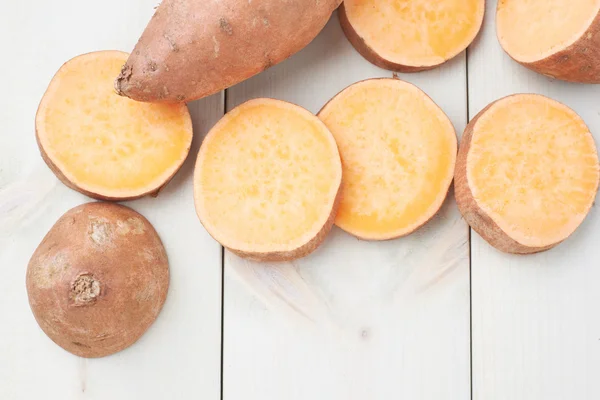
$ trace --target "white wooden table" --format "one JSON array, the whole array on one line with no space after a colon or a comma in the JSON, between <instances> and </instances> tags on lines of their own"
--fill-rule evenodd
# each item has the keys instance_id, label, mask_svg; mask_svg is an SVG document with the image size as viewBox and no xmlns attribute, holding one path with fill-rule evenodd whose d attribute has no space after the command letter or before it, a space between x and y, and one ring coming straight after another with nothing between
<instances>
[{"instance_id":1,"label":"white wooden table","mask_svg":"<svg viewBox=\"0 0 600 400\"><path fill-rule=\"evenodd\" d=\"M68 209L89 199L61 185L43 164L34 139L34 113L50 78L63 62L80 53L104 49L130 50L152 14L157 0L107 0L95 2L76 0L23 0L4 3L0 18L2 95L0 99L0 400L73 399L333 400L370 399L445 400L600 400L600 216L596 207L580 229L567 242L546 253L523 257L500 254L466 227L451 196L434 220L409 237L383 243L361 242L336 228L317 253L293 263L270 265L251 263L226 252L206 234L195 215L192 196L192 168L201 138L224 112L252 97L268 96L295 102L314 112L342 88L361 79L393 75L368 63L355 52L342 34L336 14L312 45L285 62L225 92L191 104L196 134L192 153L181 172L160 196L127 203L152 221L167 248L171 266L171 287L165 308L154 325L136 345L116 355L96 360L79 359L56 346L40 331L29 309L24 281L28 259L51 225ZM446 111L460 135L468 120L491 101L517 91L546 94L569 105L585 119L600 144L600 87L556 82L523 69L503 54L495 37L494 16L496 1L489 1L483 31L468 51L434 71L399 76L420 86Z\"/></svg>"}]
</instances>

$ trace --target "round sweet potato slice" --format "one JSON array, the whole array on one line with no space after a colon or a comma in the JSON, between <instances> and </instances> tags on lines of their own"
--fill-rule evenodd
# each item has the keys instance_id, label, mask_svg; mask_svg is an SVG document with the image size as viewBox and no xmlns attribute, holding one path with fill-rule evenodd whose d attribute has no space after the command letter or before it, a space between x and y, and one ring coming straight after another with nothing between
<instances>
[{"instance_id":1,"label":"round sweet potato slice","mask_svg":"<svg viewBox=\"0 0 600 400\"><path fill-rule=\"evenodd\" d=\"M75 57L63 65L53 78L40 103L36 117L36 135L42 157L59 179L68 186L91 197L106 200L121 200L138 198L148 194L156 194L173 176L182 165L189 152L193 135L191 118L186 105L147 104L139 103L116 94L113 87L113 79L127 58L127 53L115 51L100 51Z\"/></svg>"},{"instance_id":2,"label":"round sweet potato slice","mask_svg":"<svg viewBox=\"0 0 600 400\"><path fill-rule=\"evenodd\" d=\"M71 209L58 220L47 234L32 256L28 266L26 282L30 305L36 320L44 332L57 344L69 352L82 357L102 357L118 352L135 343L156 319L165 301L169 284L169 271L167 255L159 237L150 223L141 215L129 208L111 203L89 203Z\"/></svg>"},{"instance_id":3,"label":"round sweet potato slice","mask_svg":"<svg viewBox=\"0 0 600 400\"><path fill-rule=\"evenodd\" d=\"M600 83L600 0L499 0L497 8L497 34L502 47L512 58L526 67L539 73L561 80L585 83Z\"/></svg>"},{"instance_id":4,"label":"round sweet potato slice","mask_svg":"<svg viewBox=\"0 0 600 400\"><path fill-rule=\"evenodd\" d=\"M440 65L462 52L474 40L482 25L485 8L485 0L413 0L409 1L387 0L345 0L340 8L340 22L346 36L359 53L373 64L386 69L401 72L415 72L430 69Z\"/></svg>"},{"instance_id":5,"label":"round sweet potato slice","mask_svg":"<svg viewBox=\"0 0 600 400\"><path fill-rule=\"evenodd\" d=\"M319 246L331 228L337 210L342 174L340 157L333 137L325 125L315 116L299 106L273 99L255 99L242 104L225 115L210 131L202 144L195 167L194 186L195 203L198 216L209 233L225 247L243 257L263 261L279 261L292 260L309 254Z\"/></svg>"},{"instance_id":6,"label":"round sweet potato slice","mask_svg":"<svg viewBox=\"0 0 600 400\"><path fill-rule=\"evenodd\" d=\"M335 137L342 159L344 179L341 204L335 222L340 228L360 238L371 240L387 240L410 234L431 219L442 205L452 181L457 151L457 140L455 131L448 117L426 94L412 84L396 79L371 79L351 85L337 95L320 111L319 115Z\"/></svg>"},{"instance_id":7,"label":"round sweet potato slice","mask_svg":"<svg viewBox=\"0 0 600 400\"><path fill-rule=\"evenodd\" d=\"M530 94L518 94L501 99L491 104L478 114L468 125L462 138L455 174L455 193L458 206L467 223L481 236L493 246L504 252L524 254L546 250L565 240L582 222L593 204L599 184L599 163L594 140L583 120L572 110L565 105L543 96Z\"/></svg>"}]
</instances>

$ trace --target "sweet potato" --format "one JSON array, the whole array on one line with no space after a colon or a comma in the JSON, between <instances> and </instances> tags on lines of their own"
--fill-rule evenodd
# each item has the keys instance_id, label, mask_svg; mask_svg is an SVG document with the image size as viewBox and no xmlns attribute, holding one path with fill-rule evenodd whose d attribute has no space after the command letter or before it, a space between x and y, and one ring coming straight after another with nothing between
<instances>
[{"instance_id":1,"label":"sweet potato","mask_svg":"<svg viewBox=\"0 0 600 400\"><path fill-rule=\"evenodd\" d=\"M335 222L342 229L360 238L371 240L385 240L407 235L426 223L440 208L446 196L453 177L457 148L456 133L448 117L426 94L412 84L396 79L371 79L351 85L333 98L318 114L335 137L342 159L344 179L341 204Z\"/></svg>"},{"instance_id":2,"label":"sweet potato","mask_svg":"<svg viewBox=\"0 0 600 400\"><path fill-rule=\"evenodd\" d=\"M600 0L499 0L497 8L497 34L502 47L510 57L529 69L556 79L585 83L600 83Z\"/></svg>"},{"instance_id":3,"label":"sweet potato","mask_svg":"<svg viewBox=\"0 0 600 400\"><path fill-rule=\"evenodd\" d=\"M409 1L387 0L345 0L340 8L340 22L344 32L351 43L362 56L375 65L390 70L402 72L416 72L437 67L462 52L475 38L482 24L485 8L485 0L413 0Z\"/></svg>"},{"instance_id":4,"label":"sweet potato","mask_svg":"<svg viewBox=\"0 0 600 400\"><path fill-rule=\"evenodd\" d=\"M463 134L455 172L455 194L459 209L467 222L475 231L493 246L504 252L525 254L546 250L565 240L583 221L594 201L599 182L599 163L594 140L583 120L567 106L540 95L522 94L507 97L490 104L471 121Z\"/></svg>"},{"instance_id":5,"label":"sweet potato","mask_svg":"<svg viewBox=\"0 0 600 400\"><path fill-rule=\"evenodd\" d=\"M114 91L112 81L129 55L116 51L101 51L78 56L65 63L55 75L41 101L36 117L36 136L43 159L61 181L70 187L94 198L108 200L120 200L137 198L149 194L155 194L168 182L181 166L188 155L193 135L191 117L185 105L167 105L138 103L117 95Z\"/></svg>"},{"instance_id":6,"label":"sweet potato","mask_svg":"<svg viewBox=\"0 0 600 400\"><path fill-rule=\"evenodd\" d=\"M169 284L169 272L167 256L160 239L150 223L141 215L129 208L111 203L89 203L71 209L60 218L47 234L32 256L28 266L26 282L30 305L37 322L45 333L57 344L73 354L84 357L101 357L120 351L136 342L156 319L166 298Z\"/></svg>"},{"instance_id":7,"label":"sweet potato","mask_svg":"<svg viewBox=\"0 0 600 400\"><path fill-rule=\"evenodd\" d=\"M117 93L139 101L158 102L187 102L213 94L244 80L284 60L304 47L313 40L325 25L334 9L340 4L341 0L296 0L292 1L250 0L203 1L199 0L163 0L115 82Z\"/></svg>"},{"instance_id":8,"label":"sweet potato","mask_svg":"<svg viewBox=\"0 0 600 400\"><path fill-rule=\"evenodd\" d=\"M224 246L241 256L262 261L279 261L292 260L309 254L319 246L331 228L338 205L342 173L341 161L334 138L324 124L315 116L299 106L273 99L255 99L242 104L224 116L207 135L200 149L194 174L194 191L197 214L207 231Z\"/></svg>"}]
</instances>

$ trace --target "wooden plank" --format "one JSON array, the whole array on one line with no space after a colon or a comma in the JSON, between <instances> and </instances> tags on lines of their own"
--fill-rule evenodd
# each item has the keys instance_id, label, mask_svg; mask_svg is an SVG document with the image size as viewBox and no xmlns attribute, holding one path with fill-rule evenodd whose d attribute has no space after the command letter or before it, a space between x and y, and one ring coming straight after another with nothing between
<instances>
[{"instance_id":1,"label":"wooden plank","mask_svg":"<svg viewBox=\"0 0 600 400\"><path fill-rule=\"evenodd\" d=\"M530 256L514 256L503 254L495 250L474 233L472 237L473 367L474 400L600 399L600 320L597 315L600 304L600 291L596 288L600 278L599 258L600 216L595 206L590 215L576 233L564 243L547 252ZM555 81L527 70L516 63L503 53L495 35L495 15L496 1L488 1L486 19L481 37L469 53L469 106L471 118L491 101L513 93L524 92L539 93L556 99L571 107L582 116L595 136L596 142L600 144L600 86L581 85Z\"/></svg>"},{"instance_id":2,"label":"wooden plank","mask_svg":"<svg viewBox=\"0 0 600 400\"><path fill-rule=\"evenodd\" d=\"M193 203L191 175L201 136L223 115L224 98L222 94L191 104L196 134L190 157L176 177L157 198L147 198L128 203L151 221L161 236L170 259L171 284L167 301L157 321L137 344L119 354L101 359L84 360L67 353L50 341L39 328L30 312L25 289L25 272L29 257L52 224L68 209L90 200L59 183L42 162L35 142L34 117L37 105L50 79L63 62L80 53L103 49L131 50L153 11L156 0L106 0L99 2L64 0L52 1L26 0L6 3L0 16L0 47L4 50L0 70L4 80L0 106L0 308L0 398L12 400L42 398L71 400L78 399L151 399L196 398L215 400L220 399L221 247L210 238L196 218Z\"/></svg>"},{"instance_id":3,"label":"wooden plank","mask_svg":"<svg viewBox=\"0 0 600 400\"><path fill-rule=\"evenodd\" d=\"M445 205L437 218L413 235L402 239L380 243L360 241L336 229L316 253L297 262L269 265L247 262L229 253L225 256L223 398L227 400L270 399L457 399L470 399L469 284L468 232L451 198ZM295 57L227 91L229 109L252 97L273 97L293 102L316 112L334 95L349 84L370 77L393 76L390 72L376 68L361 58L348 43L335 16L316 40ZM402 76L425 90L450 116L458 131L463 131L466 121L466 76L465 59L462 55L444 67L430 72Z\"/></svg>"}]
</instances>

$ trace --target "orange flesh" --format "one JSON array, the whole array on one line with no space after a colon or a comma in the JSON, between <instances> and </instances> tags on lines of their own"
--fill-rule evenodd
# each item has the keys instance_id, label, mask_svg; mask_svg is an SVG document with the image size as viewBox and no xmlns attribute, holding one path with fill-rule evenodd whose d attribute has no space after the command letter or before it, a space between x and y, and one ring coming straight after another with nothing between
<instances>
[{"instance_id":1,"label":"orange flesh","mask_svg":"<svg viewBox=\"0 0 600 400\"><path fill-rule=\"evenodd\" d=\"M105 51L79 56L66 63L54 77L41 103L36 120L36 127L40 143L47 155L69 181L82 189L108 197L125 197L143 194L160 188L170 176L174 174L188 154L192 138L192 127L189 113L185 105L174 105L139 103L116 94L112 82L127 58L127 54L115 51Z\"/></svg>"},{"instance_id":2,"label":"orange flesh","mask_svg":"<svg viewBox=\"0 0 600 400\"><path fill-rule=\"evenodd\" d=\"M424 223L438 211L445 197L452 179L457 149L457 139L452 125L441 109L419 89L403 81L390 79L375 79L357 83L344 90L328 103L319 115L334 135L342 157L344 180L341 204L335 223L347 232L366 239L388 239L408 234Z\"/></svg>"},{"instance_id":3,"label":"orange flesh","mask_svg":"<svg viewBox=\"0 0 600 400\"><path fill-rule=\"evenodd\" d=\"M292 250L309 242L324 226L332 211L341 180L341 162L335 142L331 134L319 119L307 111L297 106L277 100L258 99L247 102L230 112L213 128L204 141L199 154L195 174L195 195L198 214L205 227L221 244L233 249L250 252L267 252Z\"/></svg>"},{"instance_id":4,"label":"orange flesh","mask_svg":"<svg viewBox=\"0 0 600 400\"><path fill-rule=\"evenodd\" d=\"M504 49L516 60L524 62L533 62L544 58L569 46L585 33L600 9L600 0L500 0L497 9L497 31L499 39Z\"/></svg>"},{"instance_id":5,"label":"orange flesh","mask_svg":"<svg viewBox=\"0 0 600 400\"><path fill-rule=\"evenodd\" d=\"M476 202L509 237L526 246L539 247L555 244L569 236L583 220L594 200L599 180L598 158L593 138L582 119L566 106L540 95L518 95L499 100L475 124L467 161L467 179Z\"/></svg>"},{"instance_id":6,"label":"orange flesh","mask_svg":"<svg viewBox=\"0 0 600 400\"><path fill-rule=\"evenodd\" d=\"M484 12L484 1L477 0L345 0L344 5L349 22L357 33L373 51L386 60L406 66L432 66L440 64L461 52L472 42L480 28Z\"/></svg>"}]
</instances>

